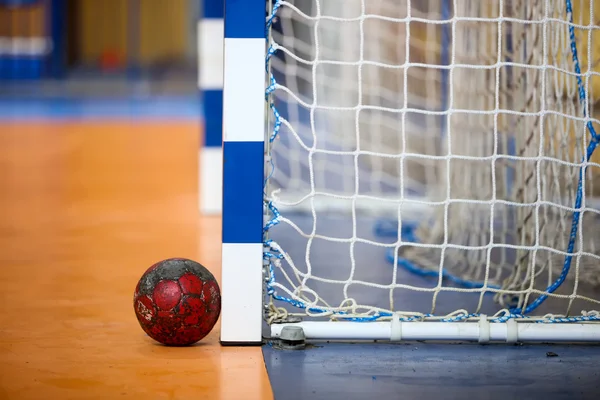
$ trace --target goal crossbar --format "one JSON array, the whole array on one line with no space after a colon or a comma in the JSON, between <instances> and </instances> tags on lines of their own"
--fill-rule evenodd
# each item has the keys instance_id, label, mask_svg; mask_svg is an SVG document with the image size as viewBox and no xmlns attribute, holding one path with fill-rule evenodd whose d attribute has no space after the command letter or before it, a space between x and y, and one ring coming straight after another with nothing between
<instances>
[{"instance_id":1,"label":"goal crossbar","mask_svg":"<svg viewBox=\"0 0 600 400\"><path fill-rule=\"evenodd\" d=\"M300 328L308 340L416 340L498 342L600 342L600 238L597 232L600 164L594 153L599 140L596 102L600 97L600 0L452 1L365 0L226 0L224 37L222 317L221 343L260 344L265 336L278 340L286 328ZM457 295L471 295L467 312L451 319L416 311L407 293L429 302L438 311L440 298L457 300L456 310L464 308ZM505 315L488 317L499 309L508 310ZM492 297L497 310L489 311Z\"/></svg>"}]
</instances>

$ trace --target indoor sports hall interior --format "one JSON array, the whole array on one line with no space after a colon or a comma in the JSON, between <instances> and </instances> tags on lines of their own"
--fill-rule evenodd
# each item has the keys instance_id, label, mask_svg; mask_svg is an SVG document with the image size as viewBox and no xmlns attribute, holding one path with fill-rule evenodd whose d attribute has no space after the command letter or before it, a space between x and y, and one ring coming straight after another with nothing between
<instances>
[{"instance_id":1,"label":"indoor sports hall interior","mask_svg":"<svg viewBox=\"0 0 600 400\"><path fill-rule=\"evenodd\" d=\"M600 154L600 0L0 0L0 399L89 399L328 400L381 399L598 399L600 391ZM211 332L196 344L178 347L161 345L144 333L135 317L133 295L140 276L155 262L174 257L193 259L209 269L219 281L222 299L220 319Z\"/></svg>"}]
</instances>

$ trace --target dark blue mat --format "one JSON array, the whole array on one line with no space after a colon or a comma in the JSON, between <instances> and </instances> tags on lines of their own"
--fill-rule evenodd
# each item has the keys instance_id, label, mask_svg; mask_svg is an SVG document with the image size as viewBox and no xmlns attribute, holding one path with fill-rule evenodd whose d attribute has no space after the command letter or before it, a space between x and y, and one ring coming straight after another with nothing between
<instances>
[{"instance_id":1,"label":"dark blue mat","mask_svg":"<svg viewBox=\"0 0 600 400\"><path fill-rule=\"evenodd\" d=\"M334 400L373 399L505 399L600 399L600 346L558 345L499 345L414 343L396 344L358 344L330 343L299 351L279 350L267 345L262 349L276 400L315 399Z\"/></svg>"}]
</instances>

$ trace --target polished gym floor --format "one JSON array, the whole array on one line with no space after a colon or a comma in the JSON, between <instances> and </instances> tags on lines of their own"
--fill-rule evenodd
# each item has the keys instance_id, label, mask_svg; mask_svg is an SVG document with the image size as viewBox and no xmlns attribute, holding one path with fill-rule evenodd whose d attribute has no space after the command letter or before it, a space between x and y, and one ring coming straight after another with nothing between
<instances>
[{"instance_id":1,"label":"polished gym floor","mask_svg":"<svg viewBox=\"0 0 600 400\"><path fill-rule=\"evenodd\" d=\"M198 122L155 119L149 122L124 118L109 122L99 119L70 120L55 119L7 120L0 123L0 327L0 399L249 399L268 399L272 396L260 348L221 348L218 342L218 327L200 343L190 348L169 348L154 343L140 328L133 314L132 297L137 281L146 268L157 260L177 256L195 259L220 276L220 219L200 218L198 213L197 166L200 126Z\"/></svg>"},{"instance_id":2,"label":"polished gym floor","mask_svg":"<svg viewBox=\"0 0 600 400\"><path fill-rule=\"evenodd\" d=\"M156 344L143 333L134 317L132 299L136 282L148 266L161 259L178 256L196 259L220 277L220 219L201 217L198 211L197 155L201 136L197 104L187 109L178 104L165 114L158 109L161 102L127 104L107 102L96 104L54 102L50 113L44 104L0 104L0 399L195 399L270 400L307 399L346 400L378 398L395 399L508 399L597 399L600 388L600 346L510 346L448 345L416 343L388 344L318 344L303 351L283 351L270 347L220 347L218 327L197 346L172 348ZM371 273L389 274L391 267L380 252L368 256ZM327 248L315 256L337 262ZM288 235L281 231L281 241Z\"/></svg>"}]
</instances>

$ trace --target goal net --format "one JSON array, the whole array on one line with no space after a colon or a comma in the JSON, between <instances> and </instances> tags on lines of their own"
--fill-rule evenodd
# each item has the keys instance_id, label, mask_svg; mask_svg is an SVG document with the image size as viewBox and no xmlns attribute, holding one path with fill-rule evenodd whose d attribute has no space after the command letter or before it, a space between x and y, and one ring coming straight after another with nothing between
<instances>
[{"instance_id":1,"label":"goal net","mask_svg":"<svg viewBox=\"0 0 600 400\"><path fill-rule=\"evenodd\" d=\"M268 18L267 88L268 122L265 212L266 317L276 337L287 324L298 322L316 338L373 338L372 325L381 322L429 322L455 324L476 321L563 325L600 322L600 199L600 166L595 149L600 136L600 1L596 0L442 0L273 0ZM311 328L311 320L336 322L334 335L326 328Z\"/></svg>"}]
</instances>

